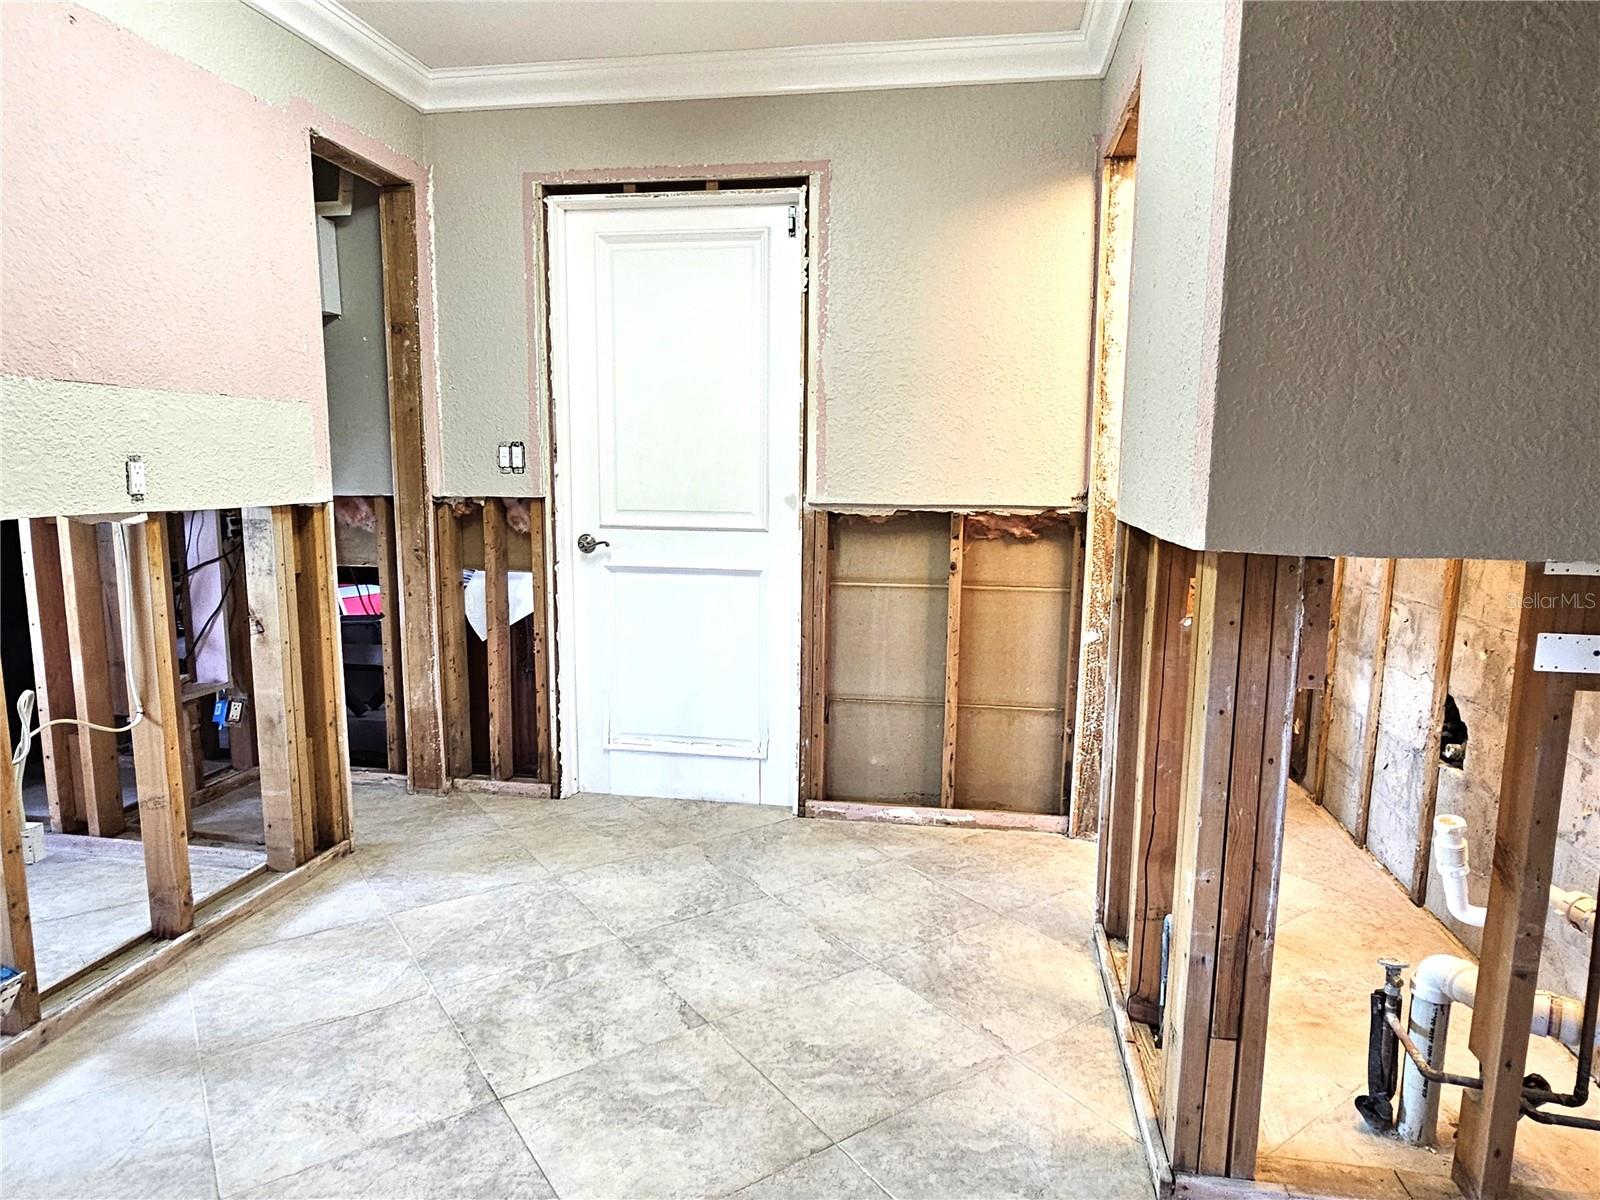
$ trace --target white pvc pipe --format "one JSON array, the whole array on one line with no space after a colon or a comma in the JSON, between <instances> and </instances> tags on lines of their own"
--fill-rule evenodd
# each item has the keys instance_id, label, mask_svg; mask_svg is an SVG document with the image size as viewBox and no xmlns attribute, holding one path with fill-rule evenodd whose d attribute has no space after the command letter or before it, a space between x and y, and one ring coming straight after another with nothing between
<instances>
[{"instance_id":1,"label":"white pvc pipe","mask_svg":"<svg viewBox=\"0 0 1600 1200\"><path fill-rule=\"evenodd\" d=\"M1470 903L1468 890L1469 872L1466 821L1458 815L1444 814L1436 817L1434 824L1434 861L1439 873L1448 910L1455 919L1468 926L1483 927L1488 909Z\"/></svg>"},{"instance_id":2,"label":"white pvc pipe","mask_svg":"<svg viewBox=\"0 0 1600 1200\"><path fill-rule=\"evenodd\" d=\"M1474 1006L1479 968L1469 960L1442 954L1423 958L1412 975L1407 1031L1420 1054L1434 1068L1443 1069L1452 1004ZM1407 1055L1404 1065L1396 1125L1403 1140L1416 1145L1432 1145L1436 1137L1440 1085L1426 1079ZM1582 1031L1582 1001L1540 990L1535 995L1529 1035L1549 1037L1576 1051Z\"/></svg>"},{"instance_id":3,"label":"white pvc pipe","mask_svg":"<svg viewBox=\"0 0 1600 1200\"><path fill-rule=\"evenodd\" d=\"M1446 905L1451 916L1463 924L1481 928L1485 923L1487 908L1471 903L1469 897L1469 854L1465 819L1457 815L1437 815L1434 824L1434 860L1441 879ZM1593 896L1551 887L1548 907L1581 935L1593 937L1596 921L1596 900Z\"/></svg>"}]
</instances>

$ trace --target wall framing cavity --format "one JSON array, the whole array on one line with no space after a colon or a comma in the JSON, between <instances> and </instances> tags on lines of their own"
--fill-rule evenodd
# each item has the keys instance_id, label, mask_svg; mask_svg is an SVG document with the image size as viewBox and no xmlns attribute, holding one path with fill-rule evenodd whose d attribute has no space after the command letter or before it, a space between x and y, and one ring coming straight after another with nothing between
<instances>
[{"instance_id":1,"label":"wall framing cavity","mask_svg":"<svg viewBox=\"0 0 1600 1200\"><path fill-rule=\"evenodd\" d=\"M807 642L802 794L810 814L1066 830L1083 564L1083 516L1077 513L1012 514L913 512L869 515L818 511L810 515Z\"/></svg>"}]
</instances>

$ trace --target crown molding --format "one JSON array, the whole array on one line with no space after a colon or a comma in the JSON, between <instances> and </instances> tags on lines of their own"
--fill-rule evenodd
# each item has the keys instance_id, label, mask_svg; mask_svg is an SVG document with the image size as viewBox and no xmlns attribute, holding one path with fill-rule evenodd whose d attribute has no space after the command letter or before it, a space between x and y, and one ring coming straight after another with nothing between
<instances>
[{"instance_id":1,"label":"crown molding","mask_svg":"<svg viewBox=\"0 0 1600 1200\"><path fill-rule=\"evenodd\" d=\"M333 0L243 0L250 7L423 113L638 102L1098 78L1104 75L1131 0L1087 0L1081 29L1070 32L653 55L589 60L431 69Z\"/></svg>"}]
</instances>

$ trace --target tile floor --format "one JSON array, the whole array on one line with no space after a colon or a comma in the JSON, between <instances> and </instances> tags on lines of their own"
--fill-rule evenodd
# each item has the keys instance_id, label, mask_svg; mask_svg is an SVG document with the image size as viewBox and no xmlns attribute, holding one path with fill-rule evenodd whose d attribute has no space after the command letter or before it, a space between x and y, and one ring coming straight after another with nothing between
<instances>
[{"instance_id":1,"label":"tile floor","mask_svg":"<svg viewBox=\"0 0 1600 1200\"><path fill-rule=\"evenodd\" d=\"M1046 835L798 821L771 809L654 800L409 797L389 784L357 784L358 852L0 1077L0 1172L9 1198L131 1196L632 1197L1148 1197L1150 1192L1090 946L1094 846Z\"/></svg>"},{"instance_id":2,"label":"tile floor","mask_svg":"<svg viewBox=\"0 0 1600 1200\"><path fill-rule=\"evenodd\" d=\"M46 857L26 868L38 974L42 987L48 987L109 953L127 941L148 933L150 926L146 872L137 830L115 839L101 839L80 835L46 835ZM265 861L264 853L233 847L219 849L191 846L191 884L197 902L202 902Z\"/></svg>"}]
</instances>

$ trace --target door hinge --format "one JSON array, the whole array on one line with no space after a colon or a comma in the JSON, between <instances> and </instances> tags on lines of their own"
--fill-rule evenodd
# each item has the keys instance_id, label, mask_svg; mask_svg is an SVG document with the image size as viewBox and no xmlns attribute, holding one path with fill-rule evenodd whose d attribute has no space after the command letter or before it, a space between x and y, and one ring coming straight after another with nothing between
<instances>
[{"instance_id":1,"label":"door hinge","mask_svg":"<svg viewBox=\"0 0 1600 1200\"><path fill-rule=\"evenodd\" d=\"M790 205L788 208L788 237L793 238L797 237L798 223L798 205Z\"/></svg>"}]
</instances>

